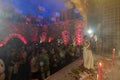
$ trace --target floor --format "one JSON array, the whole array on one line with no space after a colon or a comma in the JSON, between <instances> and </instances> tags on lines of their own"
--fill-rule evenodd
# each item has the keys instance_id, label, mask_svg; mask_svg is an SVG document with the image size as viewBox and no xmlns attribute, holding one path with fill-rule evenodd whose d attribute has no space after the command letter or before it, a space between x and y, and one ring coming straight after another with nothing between
<instances>
[{"instance_id":1,"label":"floor","mask_svg":"<svg viewBox=\"0 0 120 80\"><path fill-rule=\"evenodd\" d=\"M116 54L115 59L114 65L112 62L111 55L112 54L107 54L105 55L101 54L103 55L93 54L94 56L95 65L97 66L97 63L100 61L102 61L103 67L103 80L120 80L120 56L119 58ZM75 79L74 75L75 77L76 75L71 74L71 70L77 68L79 67L77 66L79 66L84 62L80 59L77 59L77 60L73 62L67 66L60 70L54 74L48 77L46 80L87 80L85 79ZM98 69L97 68L96 66L96 73ZM87 79L90 80L92 79Z\"/></svg>"}]
</instances>

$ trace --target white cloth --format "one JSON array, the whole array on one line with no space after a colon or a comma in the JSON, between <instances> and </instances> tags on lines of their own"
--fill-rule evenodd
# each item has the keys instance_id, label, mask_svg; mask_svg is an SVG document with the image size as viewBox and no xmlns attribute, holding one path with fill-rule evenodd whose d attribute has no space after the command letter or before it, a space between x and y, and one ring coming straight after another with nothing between
<instances>
[{"instance_id":1,"label":"white cloth","mask_svg":"<svg viewBox=\"0 0 120 80\"><path fill-rule=\"evenodd\" d=\"M88 49L84 48L83 51L83 57L84 63L84 67L88 69L94 69L94 60L92 55L92 51Z\"/></svg>"}]
</instances>

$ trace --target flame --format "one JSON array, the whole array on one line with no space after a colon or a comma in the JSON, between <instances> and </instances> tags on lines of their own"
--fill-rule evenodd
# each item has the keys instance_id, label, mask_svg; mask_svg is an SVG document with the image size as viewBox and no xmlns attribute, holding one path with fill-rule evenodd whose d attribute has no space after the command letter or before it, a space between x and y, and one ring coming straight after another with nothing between
<instances>
[{"instance_id":1,"label":"flame","mask_svg":"<svg viewBox=\"0 0 120 80\"><path fill-rule=\"evenodd\" d=\"M99 80L99 75L97 73L97 79L95 80Z\"/></svg>"},{"instance_id":2,"label":"flame","mask_svg":"<svg viewBox=\"0 0 120 80\"><path fill-rule=\"evenodd\" d=\"M102 63L100 61L99 65L102 66Z\"/></svg>"}]
</instances>

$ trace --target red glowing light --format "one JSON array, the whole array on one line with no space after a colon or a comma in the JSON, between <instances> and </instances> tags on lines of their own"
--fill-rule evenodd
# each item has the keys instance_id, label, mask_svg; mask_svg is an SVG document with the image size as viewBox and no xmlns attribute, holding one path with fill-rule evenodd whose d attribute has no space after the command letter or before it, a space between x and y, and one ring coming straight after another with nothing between
<instances>
[{"instance_id":1,"label":"red glowing light","mask_svg":"<svg viewBox=\"0 0 120 80\"><path fill-rule=\"evenodd\" d=\"M45 32L43 32L40 39L40 42L45 42L47 37L47 33Z\"/></svg>"},{"instance_id":2,"label":"red glowing light","mask_svg":"<svg viewBox=\"0 0 120 80\"><path fill-rule=\"evenodd\" d=\"M54 39L51 37L50 37L48 38L48 42L50 42Z\"/></svg>"},{"instance_id":3,"label":"red glowing light","mask_svg":"<svg viewBox=\"0 0 120 80\"><path fill-rule=\"evenodd\" d=\"M82 32L79 28L79 30L76 30L75 38L76 40L76 45L81 45L83 40L83 36L82 38L83 34Z\"/></svg>"},{"instance_id":4,"label":"red glowing light","mask_svg":"<svg viewBox=\"0 0 120 80\"><path fill-rule=\"evenodd\" d=\"M4 44L0 43L0 47L4 46L2 45Z\"/></svg>"},{"instance_id":5,"label":"red glowing light","mask_svg":"<svg viewBox=\"0 0 120 80\"><path fill-rule=\"evenodd\" d=\"M63 30L65 31L62 31L62 38L65 45L67 45L69 42L70 38L70 34L67 30Z\"/></svg>"},{"instance_id":6,"label":"red glowing light","mask_svg":"<svg viewBox=\"0 0 120 80\"><path fill-rule=\"evenodd\" d=\"M13 37L19 38L24 44L27 44L27 40L20 34L12 33L14 34L10 34L0 43L0 47L1 47L7 43L7 41L8 41Z\"/></svg>"}]
</instances>

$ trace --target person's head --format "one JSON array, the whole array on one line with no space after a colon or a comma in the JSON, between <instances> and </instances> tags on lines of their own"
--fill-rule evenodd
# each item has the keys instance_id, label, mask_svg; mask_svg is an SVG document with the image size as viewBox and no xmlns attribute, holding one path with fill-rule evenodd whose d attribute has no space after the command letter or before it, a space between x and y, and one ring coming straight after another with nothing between
<instances>
[{"instance_id":1,"label":"person's head","mask_svg":"<svg viewBox=\"0 0 120 80\"><path fill-rule=\"evenodd\" d=\"M35 51L33 49L31 52L31 56L35 56Z\"/></svg>"},{"instance_id":2,"label":"person's head","mask_svg":"<svg viewBox=\"0 0 120 80\"><path fill-rule=\"evenodd\" d=\"M55 49L53 47L51 50L52 55L53 54L55 53Z\"/></svg>"},{"instance_id":3,"label":"person's head","mask_svg":"<svg viewBox=\"0 0 120 80\"><path fill-rule=\"evenodd\" d=\"M85 40L84 45L86 46L90 44L91 43L87 40Z\"/></svg>"},{"instance_id":4,"label":"person's head","mask_svg":"<svg viewBox=\"0 0 120 80\"><path fill-rule=\"evenodd\" d=\"M5 66L4 62L0 57L0 73L3 73L5 70Z\"/></svg>"},{"instance_id":5,"label":"person's head","mask_svg":"<svg viewBox=\"0 0 120 80\"><path fill-rule=\"evenodd\" d=\"M11 49L10 51L10 55L13 56L16 54L16 50L15 49Z\"/></svg>"},{"instance_id":6,"label":"person's head","mask_svg":"<svg viewBox=\"0 0 120 80\"><path fill-rule=\"evenodd\" d=\"M42 48L41 51L43 53L47 53L47 50L44 48Z\"/></svg>"}]
</instances>

